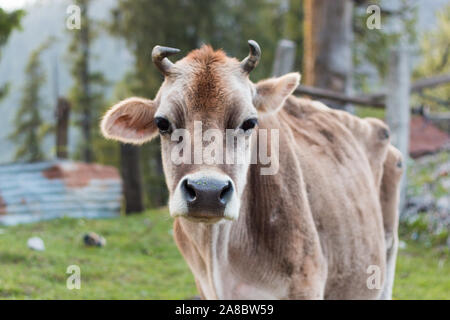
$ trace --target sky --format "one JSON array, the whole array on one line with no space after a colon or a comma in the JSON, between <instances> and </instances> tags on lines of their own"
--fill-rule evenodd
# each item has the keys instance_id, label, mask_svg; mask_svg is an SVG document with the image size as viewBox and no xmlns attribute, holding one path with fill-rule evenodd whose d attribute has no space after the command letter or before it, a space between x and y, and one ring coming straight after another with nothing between
<instances>
[{"instance_id":1,"label":"sky","mask_svg":"<svg viewBox=\"0 0 450 320\"><path fill-rule=\"evenodd\" d=\"M25 4L34 2L34 0L0 0L0 7L7 11L14 10L14 9L23 8Z\"/></svg>"}]
</instances>

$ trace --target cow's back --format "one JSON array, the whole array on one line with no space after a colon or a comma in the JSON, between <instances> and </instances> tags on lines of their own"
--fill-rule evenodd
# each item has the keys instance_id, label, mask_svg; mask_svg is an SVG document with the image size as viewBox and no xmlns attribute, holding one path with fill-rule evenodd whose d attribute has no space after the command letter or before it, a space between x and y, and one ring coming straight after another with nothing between
<instances>
[{"instance_id":1,"label":"cow's back","mask_svg":"<svg viewBox=\"0 0 450 320\"><path fill-rule=\"evenodd\" d=\"M319 102L291 97L287 101L283 110L279 114L280 121L286 123L292 131L297 154L305 182L308 200L324 254L328 264L328 276L324 298L377 298L380 290L367 288L367 280L370 275L379 271L380 283L384 281L386 258L382 207L380 203L380 188L383 172L383 167L389 147L389 132L386 125L378 119L361 119L342 111L329 109Z\"/></svg>"}]
</instances>

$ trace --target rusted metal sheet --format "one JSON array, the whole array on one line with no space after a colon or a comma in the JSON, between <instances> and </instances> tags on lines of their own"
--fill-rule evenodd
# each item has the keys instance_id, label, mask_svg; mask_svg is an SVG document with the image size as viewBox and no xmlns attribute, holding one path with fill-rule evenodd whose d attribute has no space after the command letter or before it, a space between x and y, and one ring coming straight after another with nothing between
<instances>
[{"instance_id":1,"label":"rusted metal sheet","mask_svg":"<svg viewBox=\"0 0 450 320\"><path fill-rule=\"evenodd\" d=\"M120 176L116 168L112 167L64 160L51 161L27 164L23 163L0 165L0 224L7 225L12 225L56 218L65 216L79 218L93 218L114 217L119 215L122 198L122 185Z\"/></svg>"}]
</instances>

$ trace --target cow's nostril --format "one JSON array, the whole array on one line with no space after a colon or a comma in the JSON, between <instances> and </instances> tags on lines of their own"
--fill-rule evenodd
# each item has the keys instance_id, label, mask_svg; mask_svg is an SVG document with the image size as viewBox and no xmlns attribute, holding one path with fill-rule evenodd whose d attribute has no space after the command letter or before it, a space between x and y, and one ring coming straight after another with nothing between
<instances>
[{"instance_id":1,"label":"cow's nostril","mask_svg":"<svg viewBox=\"0 0 450 320\"><path fill-rule=\"evenodd\" d=\"M232 192L232 185L230 181L228 181L227 185L223 187L223 188L219 196L219 199L222 204L226 204L229 200L231 196Z\"/></svg>"},{"instance_id":2,"label":"cow's nostril","mask_svg":"<svg viewBox=\"0 0 450 320\"><path fill-rule=\"evenodd\" d=\"M184 180L182 185L185 192L186 199L188 202L192 202L196 200L197 196L195 189L192 186L188 181L188 179L187 179L185 180Z\"/></svg>"}]
</instances>

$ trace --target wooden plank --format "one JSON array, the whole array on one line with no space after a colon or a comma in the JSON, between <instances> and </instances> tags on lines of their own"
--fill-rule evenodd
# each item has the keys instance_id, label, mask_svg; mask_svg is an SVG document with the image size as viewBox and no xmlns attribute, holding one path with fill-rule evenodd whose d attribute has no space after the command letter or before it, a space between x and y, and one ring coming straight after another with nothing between
<instances>
[{"instance_id":1,"label":"wooden plank","mask_svg":"<svg viewBox=\"0 0 450 320\"><path fill-rule=\"evenodd\" d=\"M423 78L416 81L411 85L411 92L418 92L424 89L429 88L435 87L443 84L450 83L450 74L446 74L442 75L439 75L431 77Z\"/></svg>"},{"instance_id":2,"label":"wooden plank","mask_svg":"<svg viewBox=\"0 0 450 320\"><path fill-rule=\"evenodd\" d=\"M314 98L334 100L343 103L350 103L362 106L368 106L376 108L385 108L387 94L383 92L372 94L356 96L349 96L345 94L325 89L303 85L299 85L293 94L302 95L308 95L314 97ZM426 88L432 88L443 84L450 83L450 74L444 74L446 75L441 75L430 77L420 79L411 84L409 92L418 92Z\"/></svg>"},{"instance_id":3,"label":"wooden plank","mask_svg":"<svg viewBox=\"0 0 450 320\"><path fill-rule=\"evenodd\" d=\"M385 103L377 98L373 98L369 96L354 96L352 97L345 94L325 89L308 86L303 85L299 85L293 94L302 95L309 95L315 98L318 98L334 100L343 103L348 103L360 105L365 106L371 106L377 108L385 108Z\"/></svg>"}]
</instances>

